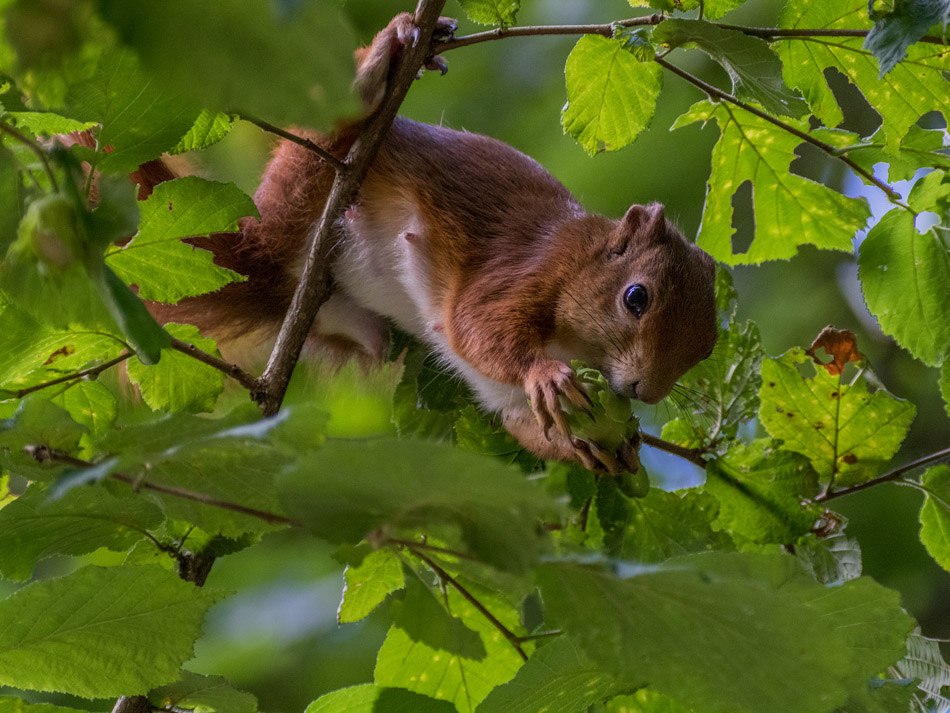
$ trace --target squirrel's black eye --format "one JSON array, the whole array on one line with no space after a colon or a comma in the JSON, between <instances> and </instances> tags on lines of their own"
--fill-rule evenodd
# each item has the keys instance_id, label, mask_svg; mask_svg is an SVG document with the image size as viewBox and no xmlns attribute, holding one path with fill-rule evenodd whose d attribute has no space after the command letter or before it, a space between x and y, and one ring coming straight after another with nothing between
<instances>
[{"instance_id":1,"label":"squirrel's black eye","mask_svg":"<svg viewBox=\"0 0 950 713\"><path fill-rule=\"evenodd\" d=\"M631 313L638 318L642 317L648 305L648 293L646 287L641 284L634 284L627 289L624 295L624 304Z\"/></svg>"}]
</instances>

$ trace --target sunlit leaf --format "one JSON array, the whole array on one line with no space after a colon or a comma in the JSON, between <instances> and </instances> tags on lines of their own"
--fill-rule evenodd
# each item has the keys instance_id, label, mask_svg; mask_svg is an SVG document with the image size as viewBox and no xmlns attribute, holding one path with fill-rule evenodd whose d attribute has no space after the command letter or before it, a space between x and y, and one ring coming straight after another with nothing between
<instances>
[{"instance_id":1,"label":"sunlit leaf","mask_svg":"<svg viewBox=\"0 0 950 713\"><path fill-rule=\"evenodd\" d=\"M370 613L393 592L403 588L405 583L401 560L394 550L388 548L370 552L358 566L347 565L344 574L344 589L337 617L339 623L355 622L364 618Z\"/></svg>"},{"instance_id":2,"label":"sunlit leaf","mask_svg":"<svg viewBox=\"0 0 950 713\"><path fill-rule=\"evenodd\" d=\"M864 227L870 214L866 200L846 197L820 184L791 173L789 167L802 140L739 107L726 104L712 104L703 100L674 122L674 129L698 121L716 120L722 134L712 153L712 165L700 233L696 242L714 257L730 265L758 263L767 260L786 259L795 255L799 245L813 244L822 249L851 250L851 241L856 231ZM733 194L747 181L752 183L755 236L747 251L738 254L733 247ZM786 119L798 129L807 130L807 123Z\"/></svg>"},{"instance_id":3,"label":"sunlit leaf","mask_svg":"<svg viewBox=\"0 0 950 713\"><path fill-rule=\"evenodd\" d=\"M950 467L942 465L927 470L923 475L922 484L928 491L921 509L919 517L921 524L920 539L934 560L950 572Z\"/></svg>"},{"instance_id":4,"label":"sunlit leaf","mask_svg":"<svg viewBox=\"0 0 950 713\"><path fill-rule=\"evenodd\" d=\"M460 4L468 17L474 22L489 25L498 25L504 27L514 24L517 13L520 8L520 0L460 0Z\"/></svg>"},{"instance_id":5,"label":"sunlit leaf","mask_svg":"<svg viewBox=\"0 0 950 713\"><path fill-rule=\"evenodd\" d=\"M450 702L441 701L400 688L384 688L371 684L363 684L331 692L314 701L306 708L305 713L379 713L384 710L388 713L455 713L456 709Z\"/></svg>"},{"instance_id":6,"label":"sunlit leaf","mask_svg":"<svg viewBox=\"0 0 950 713\"><path fill-rule=\"evenodd\" d=\"M601 150L616 151L633 142L652 120L662 82L661 68L653 62L641 62L616 41L597 35L585 35L577 43L568 58L565 70L567 86L568 101L562 112L562 126L591 156Z\"/></svg>"},{"instance_id":7,"label":"sunlit leaf","mask_svg":"<svg viewBox=\"0 0 950 713\"><path fill-rule=\"evenodd\" d=\"M863 47L862 37L822 37L816 36L777 41L775 47L784 64L785 79L788 85L800 89L817 117L827 126L834 127L842 121L843 116L825 76L825 70L831 66L845 75L861 92L875 111L881 115L888 151L894 151L913 124L926 113L937 110L950 117L950 85L942 74L950 68L950 47L921 43L909 47L907 58L880 80L878 62L872 53ZM847 0L838 4L820 0L788 0L782 12L778 26L789 29L871 30L867 0Z\"/></svg>"},{"instance_id":8,"label":"sunlit leaf","mask_svg":"<svg viewBox=\"0 0 950 713\"><path fill-rule=\"evenodd\" d=\"M861 245L859 255L859 275L869 310L878 320L884 332L894 337L897 342L926 364L936 367L950 355L950 300L945 299L950 292L950 252L933 230L921 234L916 230L913 213L902 210L892 210L875 225Z\"/></svg>"},{"instance_id":9,"label":"sunlit leaf","mask_svg":"<svg viewBox=\"0 0 950 713\"><path fill-rule=\"evenodd\" d=\"M202 110L195 121L193 126L169 153L176 154L191 151L198 151L206 149L224 138L229 134L234 123L234 119L231 115L224 113L218 113L207 110Z\"/></svg>"},{"instance_id":10,"label":"sunlit leaf","mask_svg":"<svg viewBox=\"0 0 950 713\"><path fill-rule=\"evenodd\" d=\"M882 389L870 393L863 377L851 384L818 366L813 377L804 378L797 367L808 359L800 349L792 349L780 358L763 360L761 369L763 384L760 392L761 404L758 417L771 436L783 440L782 448L798 452L808 457L824 483L832 479L835 485L848 485L866 481L878 474L897 451L916 413L913 403L897 399Z\"/></svg>"},{"instance_id":11,"label":"sunlit leaf","mask_svg":"<svg viewBox=\"0 0 950 713\"><path fill-rule=\"evenodd\" d=\"M880 77L890 72L906 56L908 47L919 40L931 26L939 24L946 25L950 19L950 2L946 0L905 0L895 4L893 10L882 17L875 17L876 22L864 41L864 47L872 52L880 62Z\"/></svg>"}]
</instances>

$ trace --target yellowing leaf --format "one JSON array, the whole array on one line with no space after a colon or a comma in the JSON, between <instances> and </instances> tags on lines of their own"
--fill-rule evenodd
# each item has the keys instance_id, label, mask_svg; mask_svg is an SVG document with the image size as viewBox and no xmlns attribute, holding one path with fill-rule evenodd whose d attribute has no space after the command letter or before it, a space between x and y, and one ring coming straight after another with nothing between
<instances>
[{"instance_id":1,"label":"yellowing leaf","mask_svg":"<svg viewBox=\"0 0 950 713\"><path fill-rule=\"evenodd\" d=\"M717 120L722 134L712 152L712 166L700 232L696 243L717 259L729 264L754 264L767 260L786 259L796 255L798 245L813 244L822 249L851 250L851 241L857 231L863 228L871 214L865 199L848 198L822 185L791 173L788 169L802 140L741 108L727 104L714 104L704 101L696 104L673 125L677 128L698 121ZM735 254L732 243L733 196L747 180L752 184L755 236L747 252ZM807 130L807 123L786 119L787 123L802 131Z\"/></svg>"}]
</instances>

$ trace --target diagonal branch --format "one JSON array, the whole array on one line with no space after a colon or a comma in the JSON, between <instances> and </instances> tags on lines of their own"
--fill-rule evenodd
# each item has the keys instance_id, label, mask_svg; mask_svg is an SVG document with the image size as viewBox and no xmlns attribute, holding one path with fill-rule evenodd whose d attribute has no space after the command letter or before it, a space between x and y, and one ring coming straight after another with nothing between
<instances>
[{"instance_id":1,"label":"diagonal branch","mask_svg":"<svg viewBox=\"0 0 950 713\"><path fill-rule=\"evenodd\" d=\"M814 502L825 502L832 499L848 495L868 489L887 482L900 482L905 474L916 469L944 460L950 460L950 447L928 455L897 468L872 480L852 486L829 492L825 492L815 498Z\"/></svg>"},{"instance_id":2,"label":"diagonal branch","mask_svg":"<svg viewBox=\"0 0 950 713\"><path fill-rule=\"evenodd\" d=\"M642 443L660 450L667 452L685 459L699 467L705 469L707 464L705 460L702 456L702 450L683 447L666 441L645 432L641 431L640 435Z\"/></svg>"},{"instance_id":3,"label":"diagonal branch","mask_svg":"<svg viewBox=\"0 0 950 713\"><path fill-rule=\"evenodd\" d=\"M39 384L32 386L23 388L17 391L11 391L14 398L20 399L31 393L57 385L64 383L89 377L94 377L108 369L126 360L135 354L131 351L127 351L112 359L92 367Z\"/></svg>"},{"instance_id":4,"label":"diagonal branch","mask_svg":"<svg viewBox=\"0 0 950 713\"><path fill-rule=\"evenodd\" d=\"M432 35L445 0L420 0L413 20L420 31L420 39L415 45L405 47L397 59L379 108L367 121L345 159L346 171L337 174L304 264L302 275L278 335L273 352L252 396L266 416L275 414L279 409L292 373L319 307L329 297L331 289L330 258L335 241L335 227L356 194L417 72L432 51Z\"/></svg>"},{"instance_id":5,"label":"diagonal branch","mask_svg":"<svg viewBox=\"0 0 950 713\"><path fill-rule=\"evenodd\" d=\"M297 144L317 154L333 168L339 174L346 170L346 164L321 146L306 138L299 136L266 121L238 111L238 118L253 124L266 131Z\"/></svg>"},{"instance_id":6,"label":"diagonal branch","mask_svg":"<svg viewBox=\"0 0 950 713\"><path fill-rule=\"evenodd\" d=\"M222 372L226 375L237 380L243 386L252 392L258 388L258 380L237 366L200 349L194 345L171 336L171 348L197 360Z\"/></svg>"},{"instance_id":7,"label":"diagonal branch","mask_svg":"<svg viewBox=\"0 0 950 713\"><path fill-rule=\"evenodd\" d=\"M814 146L829 155L842 161L853 171L884 192L890 201L908 210L908 207L900 201L900 194L889 185L873 176L873 174L860 166L850 158L840 152L837 148L810 135L788 124L683 70L658 56L653 60L661 66L702 90L709 98L729 102Z\"/></svg>"}]
</instances>

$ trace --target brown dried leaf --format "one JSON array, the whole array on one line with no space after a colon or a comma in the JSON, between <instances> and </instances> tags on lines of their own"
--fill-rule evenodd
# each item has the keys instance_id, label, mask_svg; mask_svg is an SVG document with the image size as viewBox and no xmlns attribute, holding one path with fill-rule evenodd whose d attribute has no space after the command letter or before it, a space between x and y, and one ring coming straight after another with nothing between
<instances>
[{"instance_id":1,"label":"brown dried leaf","mask_svg":"<svg viewBox=\"0 0 950 713\"><path fill-rule=\"evenodd\" d=\"M812 357L815 363L824 367L829 374L837 376L842 374L847 363L861 361L865 357L858 351L856 335L848 330L839 330L828 324L819 334L806 352L808 356ZM816 355L816 351L823 347L826 353L833 359L827 363L821 361Z\"/></svg>"}]
</instances>

